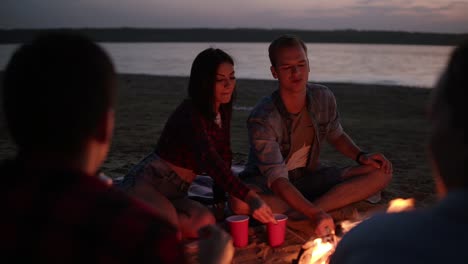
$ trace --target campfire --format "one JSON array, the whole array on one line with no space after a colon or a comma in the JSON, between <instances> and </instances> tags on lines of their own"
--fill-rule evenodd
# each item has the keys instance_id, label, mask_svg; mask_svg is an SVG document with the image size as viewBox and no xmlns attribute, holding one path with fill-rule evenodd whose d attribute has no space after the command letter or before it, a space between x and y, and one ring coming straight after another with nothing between
<instances>
[{"instance_id":1,"label":"campfire","mask_svg":"<svg viewBox=\"0 0 468 264\"><path fill-rule=\"evenodd\" d=\"M339 230L339 235L332 232L325 237L319 238L312 238L303 245L297 261L298 264L326 264L329 262L329 258L333 253L342 236L366 219L361 219L354 221L343 221L337 225L337 230ZM394 213L412 210L414 207L414 198L406 199L398 198L391 201L386 211L388 213Z\"/></svg>"}]
</instances>

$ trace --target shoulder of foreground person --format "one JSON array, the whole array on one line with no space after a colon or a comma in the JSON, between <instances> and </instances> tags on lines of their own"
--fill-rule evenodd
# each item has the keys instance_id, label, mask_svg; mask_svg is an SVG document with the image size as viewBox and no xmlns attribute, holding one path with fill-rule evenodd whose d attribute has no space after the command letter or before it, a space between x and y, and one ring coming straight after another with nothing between
<instances>
[{"instance_id":1,"label":"shoulder of foreground person","mask_svg":"<svg viewBox=\"0 0 468 264\"><path fill-rule=\"evenodd\" d=\"M465 239L455 238L456 232L452 227L446 227L447 221L447 217L438 215L432 210L420 210L409 212L377 215L365 221L348 232L339 243L334 254L331 259L330 264L343 263L452 263L457 263L461 259L468 256L466 250L462 249L466 247Z\"/></svg>"},{"instance_id":2,"label":"shoulder of foreground person","mask_svg":"<svg viewBox=\"0 0 468 264\"><path fill-rule=\"evenodd\" d=\"M9 213L1 218L2 248L5 254L1 254L4 259L13 259L15 263L25 259L34 259L38 262L72 262L83 263L103 261L125 263L153 262L158 263L184 263L183 252L177 229L163 219L141 202L137 201L118 190L111 188L95 177L91 177L77 172L61 171L31 171L24 174L20 166L0 166L0 172L5 173L11 179L7 189L2 194L6 201L4 208Z\"/></svg>"},{"instance_id":3,"label":"shoulder of foreground person","mask_svg":"<svg viewBox=\"0 0 468 264\"><path fill-rule=\"evenodd\" d=\"M150 206L145 203L130 197L118 190L111 188L108 193L108 203L105 207L122 206L123 211L116 210L114 217L109 217L109 243L113 244L114 252L123 252L122 259L127 258L135 263L142 262L169 263L185 263L182 246L180 242L180 235L176 227L172 226L168 221L157 214Z\"/></svg>"},{"instance_id":4,"label":"shoulder of foreground person","mask_svg":"<svg viewBox=\"0 0 468 264\"><path fill-rule=\"evenodd\" d=\"M85 216L81 219L86 223L86 232L82 238L76 237L80 245L91 249L93 245L98 247L97 257L100 258L117 260L122 263L184 263L185 261L179 233L177 229L161 216L149 205L128 195L117 188L108 186L95 177L82 176L76 187L72 189L72 195L78 210L82 207L88 207L81 213ZM72 216L63 216L64 222L73 223ZM86 252L81 252L86 256L91 253ZM74 205L69 209L74 211ZM93 259L92 253L88 258Z\"/></svg>"}]
</instances>

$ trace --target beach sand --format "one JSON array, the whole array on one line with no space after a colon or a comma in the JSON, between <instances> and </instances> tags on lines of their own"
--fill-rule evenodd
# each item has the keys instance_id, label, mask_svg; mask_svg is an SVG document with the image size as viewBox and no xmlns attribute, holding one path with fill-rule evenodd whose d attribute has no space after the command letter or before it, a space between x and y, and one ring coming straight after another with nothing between
<instances>
[{"instance_id":1,"label":"beach sand","mask_svg":"<svg viewBox=\"0 0 468 264\"><path fill-rule=\"evenodd\" d=\"M382 152L394 165L394 174L392 182L382 193L382 200L379 205L386 205L389 200L400 197L406 198L415 197L417 207L426 207L437 201L427 156L427 141L429 125L426 115L426 108L430 95L429 89L392 86L324 83L333 91L336 97L344 129L362 149L372 152ZM113 178L123 176L132 166L153 149L169 115L186 95L187 77L171 77L140 75L120 75L115 130L112 146L108 157L102 168L103 172ZM259 99L276 89L276 82L263 80L242 80L238 80L237 97L232 125L232 145L235 163L242 164L247 158L248 148L246 122L249 111ZM3 114L0 119L0 159L11 157L15 154L15 148L6 130ZM344 157L328 146L322 153L321 159L337 165L355 165L354 161Z\"/></svg>"}]
</instances>

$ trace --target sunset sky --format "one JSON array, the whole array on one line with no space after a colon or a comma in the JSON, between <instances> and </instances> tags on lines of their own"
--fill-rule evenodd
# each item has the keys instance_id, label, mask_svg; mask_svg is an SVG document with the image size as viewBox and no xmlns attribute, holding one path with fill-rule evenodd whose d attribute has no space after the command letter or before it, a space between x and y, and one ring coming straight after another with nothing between
<instances>
[{"instance_id":1,"label":"sunset sky","mask_svg":"<svg viewBox=\"0 0 468 264\"><path fill-rule=\"evenodd\" d=\"M275 0L233 0L227 1L215 0L62 0L0 0L0 28L45 28L68 27L139 27L162 28L189 28L198 27L221 28L285 28L322 30L339 29L382 30L396 30L430 32L468 33L468 0Z\"/></svg>"}]
</instances>

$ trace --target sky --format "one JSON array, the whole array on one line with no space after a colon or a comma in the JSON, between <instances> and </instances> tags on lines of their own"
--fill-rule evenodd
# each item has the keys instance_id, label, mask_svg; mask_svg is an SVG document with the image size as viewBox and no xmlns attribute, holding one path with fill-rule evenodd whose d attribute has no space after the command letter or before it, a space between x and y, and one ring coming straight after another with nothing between
<instances>
[{"instance_id":1,"label":"sky","mask_svg":"<svg viewBox=\"0 0 468 264\"><path fill-rule=\"evenodd\" d=\"M353 29L360 30L381 30L423 32L468 33L468 0L227 0L71 0L0 0L0 28L31 28L130 27L163 28L278 28L314 30Z\"/></svg>"}]
</instances>

